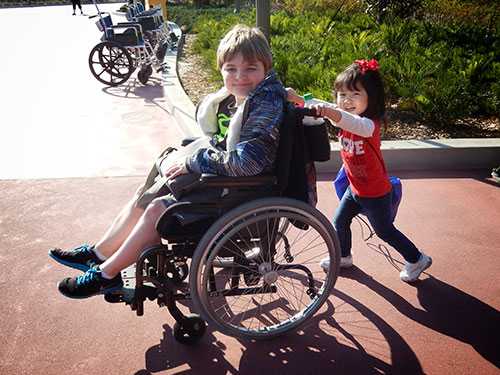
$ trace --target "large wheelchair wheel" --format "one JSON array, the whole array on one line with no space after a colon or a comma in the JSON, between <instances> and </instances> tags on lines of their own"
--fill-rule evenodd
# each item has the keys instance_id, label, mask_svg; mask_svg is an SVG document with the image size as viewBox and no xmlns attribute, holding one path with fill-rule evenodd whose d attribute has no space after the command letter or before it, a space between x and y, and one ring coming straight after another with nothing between
<instances>
[{"instance_id":1,"label":"large wheelchair wheel","mask_svg":"<svg viewBox=\"0 0 500 375\"><path fill-rule=\"evenodd\" d=\"M200 241L193 256L189 281L191 296L195 307L206 321L225 334L254 339L268 339L297 328L311 317L322 305L328 297L336 281L339 268L340 250L336 234L329 220L316 209L302 202L286 198L264 198L240 206L230 211L214 223ZM325 273L318 263L325 257L331 257L330 270ZM233 258L230 266L219 268L213 262L222 259Z\"/></svg>"},{"instance_id":2,"label":"large wheelchair wheel","mask_svg":"<svg viewBox=\"0 0 500 375\"><path fill-rule=\"evenodd\" d=\"M98 44L90 52L88 61L90 69L94 77L100 82L110 86L117 86L127 81L135 69L133 60L127 49L113 42L106 41Z\"/></svg>"}]
</instances>

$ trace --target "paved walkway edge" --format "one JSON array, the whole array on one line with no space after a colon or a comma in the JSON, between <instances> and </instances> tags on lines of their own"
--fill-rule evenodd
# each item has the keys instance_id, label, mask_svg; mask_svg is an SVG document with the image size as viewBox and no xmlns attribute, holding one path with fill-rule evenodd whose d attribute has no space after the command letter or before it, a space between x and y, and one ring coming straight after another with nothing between
<instances>
[{"instance_id":1,"label":"paved walkway edge","mask_svg":"<svg viewBox=\"0 0 500 375\"><path fill-rule=\"evenodd\" d=\"M179 40L177 51L168 51L163 62L169 66L169 72L163 74L164 78L167 80L168 84L164 86L164 96L166 105L169 112L173 115L181 129L182 133L187 137L201 136L202 134L201 130L197 127L195 119L195 112L196 108L187 95L179 79L177 61L178 55L181 53L184 42L184 33Z\"/></svg>"},{"instance_id":2,"label":"paved walkway edge","mask_svg":"<svg viewBox=\"0 0 500 375\"><path fill-rule=\"evenodd\" d=\"M408 171L415 170L454 170L494 168L500 165L500 138L487 138L483 139L469 138L461 139L439 139L396 141L382 141L382 149L387 168L391 171L404 170ZM181 53L184 40L183 34L177 52L169 52L165 58L165 62L173 69L175 67L175 74L167 74L170 85L164 88L165 99L169 109L181 127L181 131L188 137L202 135L195 121L195 107L185 92L178 78L177 69L177 55ZM317 163L317 171L323 173L336 173L341 165L338 143L331 143L331 160L327 162Z\"/></svg>"},{"instance_id":3,"label":"paved walkway edge","mask_svg":"<svg viewBox=\"0 0 500 375\"><path fill-rule=\"evenodd\" d=\"M482 139L472 138L462 138L458 139L439 139L396 141L382 141L382 150L388 171L404 170L406 171L433 170L491 169L500 165L500 138L486 138ZM341 163L340 158L340 147L338 143L331 143L331 158L329 162L317 163L317 171L326 173L338 171Z\"/></svg>"}]
</instances>

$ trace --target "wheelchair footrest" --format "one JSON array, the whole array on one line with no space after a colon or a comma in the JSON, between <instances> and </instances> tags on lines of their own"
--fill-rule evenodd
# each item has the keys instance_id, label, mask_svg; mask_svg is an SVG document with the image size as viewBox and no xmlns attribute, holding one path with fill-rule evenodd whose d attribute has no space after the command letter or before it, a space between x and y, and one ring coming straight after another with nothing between
<instances>
[{"instance_id":1,"label":"wheelchair footrest","mask_svg":"<svg viewBox=\"0 0 500 375\"><path fill-rule=\"evenodd\" d=\"M135 265L132 265L121 272L121 276L123 281L123 288L115 292L103 295L105 300L110 303L124 303L134 305L136 301L135 288L136 288L135 269ZM157 298L157 289L151 286L144 285L142 289L142 297L149 298L147 299L153 300Z\"/></svg>"}]
</instances>

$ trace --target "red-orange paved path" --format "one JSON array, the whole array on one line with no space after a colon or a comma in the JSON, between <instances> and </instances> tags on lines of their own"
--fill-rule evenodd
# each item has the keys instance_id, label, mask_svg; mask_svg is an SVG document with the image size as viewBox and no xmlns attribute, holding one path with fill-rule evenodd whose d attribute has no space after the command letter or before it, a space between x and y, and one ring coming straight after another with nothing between
<instances>
[{"instance_id":1,"label":"red-orange paved path","mask_svg":"<svg viewBox=\"0 0 500 375\"><path fill-rule=\"evenodd\" d=\"M51 246L69 247L97 239L143 179L154 156L165 146L175 144L182 137L177 125L164 106L162 90L170 88L169 81L157 76L144 88L133 76L127 84L116 89L106 89L91 77L85 62L89 50L98 40L97 30L88 19L70 16L70 6L56 7L1 10L0 34L9 35L16 29L14 47L0 61L0 71L5 72L0 99L2 103L0 145L0 328L0 375L28 374L59 375L82 373L105 374L254 374L259 372L281 374L361 374L382 373L405 374L499 374L500 300L498 251L500 242L500 188L488 178L488 171L449 173L403 173L404 195L396 224L435 260L433 265L419 283L409 285L399 281L397 269L388 260L376 237L364 243L359 225L354 223L354 268L341 273L335 291L322 311L301 330L270 342L244 342L210 330L196 347L185 347L172 340L172 317L153 303L146 304L144 317L137 317L127 306L107 304L99 297L74 302L57 293L56 282L77 272L57 264L46 255ZM330 183L332 176L319 176L320 209L330 218L337 204ZM395 261L402 259L391 249ZM20 23L28 26L15 29Z\"/></svg>"},{"instance_id":2,"label":"red-orange paved path","mask_svg":"<svg viewBox=\"0 0 500 375\"><path fill-rule=\"evenodd\" d=\"M397 271L379 251L381 242L375 238L363 243L359 227L354 226L355 268L342 273L336 285L336 291L323 310L303 330L273 341L256 343L237 340L210 330L197 347L186 347L174 341L171 334L172 319L166 311L149 302L143 317L137 317L127 306L106 304L101 296L81 301L68 300L57 293L56 282L77 272L59 265L47 257L47 250L54 245L67 247L96 239L143 178L138 177L120 178L88 178L0 182L2 194L0 217L2 232L0 239L0 257L3 271L0 275L0 293L2 297L0 367L2 374L72 374L78 371L102 374L196 373L231 373L252 374L262 370L291 374L324 373L362 374L369 373L488 374L498 374L499 357L498 346L500 297L497 254L500 241L498 226L499 189L480 173L465 172L448 176L414 173L403 174L404 197L397 221L398 226L434 259L434 264L420 282L410 285L400 282ZM330 216L337 203L333 197L328 175L319 185L321 211ZM401 259L392 249L393 259Z\"/></svg>"}]
</instances>

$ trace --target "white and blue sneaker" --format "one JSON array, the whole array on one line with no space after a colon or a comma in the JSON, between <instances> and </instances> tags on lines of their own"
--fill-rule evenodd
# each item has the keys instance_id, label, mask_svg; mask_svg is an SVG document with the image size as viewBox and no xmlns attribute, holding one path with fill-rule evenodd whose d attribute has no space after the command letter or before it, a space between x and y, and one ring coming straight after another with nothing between
<instances>
[{"instance_id":1,"label":"white and blue sneaker","mask_svg":"<svg viewBox=\"0 0 500 375\"><path fill-rule=\"evenodd\" d=\"M340 268L349 268L353 266L353 258L351 253L350 255L343 257L340 258ZM328 272L328 271L330 267L330 258L325 258L320 261L320 265L324 272Z\"/></svg>"},{"instance_id":2,"label":"white and blue sneaker","mask_svg":"<svg viewBox=\"0 0 500 375\"><path fill-rule=\"evenodd\" d=\"M412 282L417 280L423 271L429 268L432 264L432 258L428 256L423 253L422 252L420 257L416 263L408 263L407 261L403 269L400 273L400 280L407 282Z\"/></svg>"}]
</instances>

